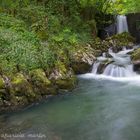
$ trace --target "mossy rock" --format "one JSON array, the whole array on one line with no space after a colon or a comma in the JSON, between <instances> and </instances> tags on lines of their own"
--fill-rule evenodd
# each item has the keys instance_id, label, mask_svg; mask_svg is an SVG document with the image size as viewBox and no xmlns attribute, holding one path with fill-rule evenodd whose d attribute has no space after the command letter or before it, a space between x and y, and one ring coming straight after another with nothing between
<instances>
[{"instance_id":1,"label":"mossy rock","mask_svg":"<svg viewBox=\"0 0 140 140\"><path fill-rule=\"evenodd\" d=\"M17 108L25 106L29 104L29 101L27 97L25 96L11 96L11 98L10 102L14 109L14 107L18 107ZM33 100L32 99L32 101L33 101Z\"/></svg>"},{"instance_id":2,"label":"mossy rock","mask_svg":"<svg viewBox=\"0 0 140 140\"><path fill-rule=\"evenodd\" d=\"M90 44L86 44L85 46L76 46L76 48L74 52L72 52L70 57L71 63L70 63L72 68L76 74L82 74L90 71L91 68L96 59L97 53L97 51L96 50L92 48Z\"/></svg>"},{"instance_id":3,"label":"mossy rock","mask_svg":"<svg viewBox=\"0 0 140 140\"><path fill-rule=\"evenodd\" d=\"M74 77L70 77L65 79L57 79L56 81L56 85L60 88L58 89L70 90L74 88L77 82L77 80L76 76L72 76Z\"/></svg>"},{"instance_id":4,"label":"mossy rock","mask_svg":"<svg viewBox=\"0 0 140 140\"><path fill-rule=\"evenodd\" d=\"M2 77L0 75L0 89L4 89L5 87L5 83Z\"/></svg>"},{"instance_id":5,"label":"mossy rock","mask_svg":"<svg viewBox=\"0 0 140 140\"><path fill-rule=\"evenodd\" d=\"M30 101L34 101L34 100L36 97L36 95L33 91L31 84L30 84L22 73L18 73L12 77L11 80L11 85L10 92L14 95L10 95L14 98L14 96L20 97L25 96L26 96L26 98Z\"/></svg>"},{"instance_id":6,"label":"mossy rock","mask_svg":"<svg viewBox=\"0 0 140 140\"><path fill-rule=\"evenodd\" d=\"M45 72L41 69L38 69L30 71L31 82L32 82L35 93L36 92L39 94L43 95L56 94L56 90L54 85L54 88L51 82L46 76Z\"/></svg>"},{"instance_id":7,"label":"mossy rock","mask_svg":"<svg viewBox=\"0 0 140 140\"><path fill-rule=\"evenodd\" d=\"M90 72L91 68L91 65L87 64L88 63L78 62L80 63L76 62L72 64L72 69L74 70L75 74L83 74L89 72Z\"/></svg>"},{"instance_id":8,"label":"mossy rock","mask_svg":"<svg viewBox=\"0 0 140 140\"><path fill-rule=\"evenodd\" d=\"M133 37L127 32L122 32L124 33L114 35L114 36L108 38L105 40L111 40L109 39L116 40L117 40L121 42L122 43L127 43L131 42L135 43L136 41L137 40Z\"/></svg>"},{"instance_id":9,"label":"mossy rock","mask_svg":"<svg viewBox=\"0 0 140 140\"><path fill-rule=\"evenodd\" d=\"M114 52L118 52L118 51L122 50L122 49L124 46L129 49L133 47L133 46L136 41L134 37L133 37L128 33L124 32L124 33L114 35L110 37L109 37L102 41L101 39L97 38L96 38L91 42L90 43L91 47L96 50L100 50L102 52L108 52L108 49L111 47L112 48Z\"/></svg>"},{"instance_id":10,"label":"mossy rock","mask_svg":"<svg viewBox=\"0 0 140 140\"><path fill-rule=\"evenodd\" d=\"M132 55L131 56L133 61L140 61L140 48L136 50L132 53Z\"/></svg>"},{"instance_id":11,"label":"mossy rock","mask_svg":"<svg viewBox=\"0 0 140 140\"><path fill-rule=\"evenodd\" d=\"M57 61L57 64L56 62L55 67L59 72L62 76L66 74L68 70L67 69L66 65L62 62L61 61Z\"/></svg>"},{"instance_id":12,"label":"mossy rock","mask_svg":"<svg viewBox=\"0 0 140 140\"><path fill-rule=\"evenodd\" d=\"M68 73L70 70L71 69L67 67L63 62L59 61L58 60L55 64L55 66L51 71L49 77L49 79L53 82L55 82L55 80L63 78L68 76L69 78Z\"/></svg>"},{"instance_id":13,"label":"mossy rock","mask_svg":"<svg viewBox=\"0 0 140 140\"><path fill-rule=\"evenodd\" d=\"M0 89L0 106L4 105L3 104L3 100L7 98L5 97L6 95L6 90L4 89Z\"/></svg>"},{"instance_id":14,"label":"mossy rock","mask_svg":"<svg viewBox=\"0 0 140 140\"><path fill-rule=\"evenodd\" d=\"M45 72L41 69L37 69L30 71L30 73L31 79L33 83L39 86L42 82L43 83L48 86L49 85L51 85L51 83L46 76Z\"/></svg>"},{"instance_id":15,"label":"mossy rock","mask_svg":"<svg viewBox=\"0 0 140 140\"><path fill-rule=\"evenodd\" d=\"M49 79L59 88L57 89L62 89L69 90L75 87L76 81L77 81L75 76L73 70L65 65L63 62L59 61L55 64L55 67L52 71L49 77Z\"/></svg>"},{"instance_id":16,"label":"mossy rock","mask_svg":"<svg viewBox=\"0 0 140 140\"><path fill-rule=\"evenodd\" d=\"M131 49L134 45L136 41L134 37L132 37L129 33L125 32L124 33L113 35L115 36L110 37L105 40L106 44L108 44L109 48L112 47L113 51L116 52L117 52L123 49L124 45L127 49Z\"/></svg>"},{"instance_id":17,"label":"mossy rock","mask_svg":"<svg viewBox=\"0 0 140 140\"><path fill-rule=\"evenodd\" d=\"M104 44L102 40L99 38L95 38L95 39L89 42L90 46L94 49L100 51L101 51L101 53L106 51L108 48L108 46Z\"/></svg>"}]
</instances>

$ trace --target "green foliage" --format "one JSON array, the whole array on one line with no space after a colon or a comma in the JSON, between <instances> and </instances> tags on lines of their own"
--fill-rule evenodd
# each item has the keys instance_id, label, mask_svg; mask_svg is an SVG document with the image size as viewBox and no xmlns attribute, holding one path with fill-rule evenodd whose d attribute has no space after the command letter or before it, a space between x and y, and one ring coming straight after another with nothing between
<instances>
[{"instance_id":1,"label":"green foliage","mask_svg":"<svg viewBox=\"0 0 140 140\"><path fill-rule=\"evenodd\" d=\"M12 1L14 0L1 0L0 3L0 62L0 71L5 72L29 71L33 69L41 68L46 69L50 67L54 67L57 62L61 61L68 65L69 61L69 51L74 50L74 46L78 44L84 44L95 38L97 33L95 17L97 13L103 13L106 9L107 3L110 1L106 0L97 1L99 0L87 0L83 1L73 0L53 0L49 1L43 0L33 0L31 1L27 0L23 1L19 0Z\"/></svg>"},{"instance_id":2,"label":"green foliage","mask_svg":"<svg viewBox=\"0 0 140 140\"><path fill-rule=\"evenodd\" d=\"M43 44L40 49L39 55L38 58L40 63L40 67L44 69L44 70L50 68L52 68L53 67L55 62L57 59L56 55L55 55L54 51L53 51L48 47Z\"/></svg>"},{"instance_id":3,"label":"green foliage","mask_svg":"<svg viewBox=\"0 0 140 140\"><path fill-rule=\"evenodd\" d=\"M27 24L31 26L32 24L44 19L47 15L45 12L45 8L41 6L29 5L25 7L23 7L20 9L19 10L17 14L17 17L25 21L26 23Z\"/></svg>"},{"instance_id":4,"label":"green foliage","mask_svg":"<svg viewBox=\"0 0 140 140\"><path fill-rule=\"evenodd\" d=\"M45 8L41 6L29 5L26 7L24 7L19 9L17 14L16 16L24 21L28 27L30 31L32 31L36 33L38 37L42 40L45 40L47 37L47 15L45 11Z\"/></svg>"},{"instance_id":5,"label":"green foliage","mask_svg":"<svg viewBox=\"0 0 140 140\"><path fill-rule=\"evenodd\" d=\"M57 43L57 42L60 43L67 42L65 43L71 44L75 44L79 41L78 40L77 34L73 33L69 28L64 28L66 29L62 29L64 30L58 34L53 36L52 39L54 41Z\"/></svg>"},{"instance_id":6,"label":"green foliage","mask_svg":"<svg viewBox=\"0 0 140 140\"><path fill-rule=\"evenodd\" d=\"M6 14L0 13L0 27L2 27L12 29L18 31L18 32L23 31L26 29L26 24L22 21L17 19L12 16Z\"/></svg>"},{"instance_id":7,"label":"green foliage","mask_svg":"<svg viewBox=\"0 0 140 140\"><path fill-rule=\"evenodd\" d=\"M15 32L9 29L0 28L0 38L1 42L0 51L0 58L2 65L1 69L3 70L1 71L6 71L6 72L10 69L14 68L14 71L16 66L18 70L19 69L22 70L29 68L27 69L32 69L37 67L39 62L38 63L37 54L38 50L38 46L31 41L27 40L26 41L26 36L25 39L22 35Z\"/></svg>"},{"instance_id":8,"label":"green foliage","mask_svg":"<svg viewBox=\"0 0 140 140\"><path fill-rule=\"evenodd\" d=\"M80 0L80 2L82 6L83 7L87 7L92 6L94 9L96 13L100 13L100 12L104 13L105 12L110 8L110 2L111 4L112 0Z\"/></svg>"},{"instance_id":9,"label":"green foliage","mask_svg":"<svg viewBox=\"0 0 140 140\"><path fill-rule=\"evenodd\" d=\"M108 12L115 14L122 14L133 13L140 12L140 0L117 0L110 2L110 9L109 7Z\"/></svg>"}]
</instances>

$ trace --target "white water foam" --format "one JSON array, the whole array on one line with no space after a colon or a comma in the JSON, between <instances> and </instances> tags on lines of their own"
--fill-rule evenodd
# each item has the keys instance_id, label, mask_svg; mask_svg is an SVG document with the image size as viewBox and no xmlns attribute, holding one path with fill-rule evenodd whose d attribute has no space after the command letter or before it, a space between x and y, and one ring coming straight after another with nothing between
<instances>
[{"instance_id":1,"label":"white water foam","mask_svg":"<svg viewBox=\"0 0 140 140\"><path fill-rule=\"evenodd\" d=\"M92 69L92 73L96 74L99 66L100 64L100 62L95 62Z\"/></svg>"},{"instance_id":2,"label":"white water foam","mask_svg":"<svg viewBox=\"0 0 140 140\"><path fill-rule=\"evenodd\" d=\"M102 80L106 80L120 82L125 82L136 85L140 86L140 75L137 75L129 77L115 77L103 75L102 74L100 75L95 74L91 73L88 73L84 74L78 75L79 78L85 79L89 79Z\"/></svg>"},{"instance_id":3,"label":"white water foam","mask_svg":"<svg viewBox=\"0 0 140 140\"><path fill-rule=\"evenodd\" d=\"M98 73L98 69L101 63L106 61L110 61L111 63L106 66L102 74L107 76L118 77L128 77L135 76L136 74L133 70L133 65L131 61L130 55L126 54L135 50L133 49L125 49L117 53L115 53L110 49L109 48L109 53L112 57L113 58L108 58L104 56L103 58L103 56L99 57L97 57L97 61L94 63L92 71L93 74L97 74Z\"/></svg>"}]
</instances>

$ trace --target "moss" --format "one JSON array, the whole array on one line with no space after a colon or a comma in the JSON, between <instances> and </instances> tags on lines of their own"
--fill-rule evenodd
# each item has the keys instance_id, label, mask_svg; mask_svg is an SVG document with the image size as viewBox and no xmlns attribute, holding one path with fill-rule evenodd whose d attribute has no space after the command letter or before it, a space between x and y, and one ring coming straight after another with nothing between
<instances>
[{"instance_id":1,"label":"moss","mask_svg":"<svg viewBox=\"0 0 140 140\"><path fill-rule=\"evenodd\" d=\"M114 40L116 40L114 39L118 40L123 43L132 42L134 43L136 41L134 37L132 37L129 33L125 32L124 33L118 34L115 35L110 38ZM110 39L109 37L107 40Z\"/></svg>"},{"instance_id":2,"label":"moss","mask_svg":"<svg viewBox=\"0 0 140 140\"><path fill-rule=\"evenodd\" d=\"M18 85L18 84L22 84L25 80L25 77L22 75L24 74L18 73L12 78L12 83Z\"/></svg>"},{"instance_id":3,"label":"moss","mask_svg":"<svg viewBox=\"0 0 140 140\"><path fill-rule=\"evenodd\" d=\"M58 62L55 64L56 70L57 68L59 72L63 75L65 75L67 71L67 69L64 63L60 61L56 61Z\"/></svg>"},{"instance_id":4,"label":"moss","mask_svg":"<svg viewBox=\"0 0 140 140\"><path fill-rule=\"evenodd\" d=\"M10 95L13 96L20 96L18 97L27 96L25 97L29 100L27 101L33 101L36 96L34 92L33 91L31 84L30 84L22 73L18 73L11 78L11 83L12 87L10 89L10 93L14 95Z\"/></svg>"},{"instance_id":5,"label":"moss","mask_svg":"<svg viewBox=\"0 0 140 140\"><path fill-rule=\"evenodd\" d=\"M128 33L124 32L124 33L114 35L110 37L109 37L102 41L101 39L97 38L96 38L92 41L90 43L91 47L96 50L101 50L103 52L107 52L110 47L112 47L113 51L116 52L120 51L125 46L128 48L130 48L134 45L135 41L136 41L134 37L133 37Z\"/></svg>"},{"instance_id":6,"label":"moss","mask_svg":"<svg viewBox=\"0 0 140 140\"><path fill-rule=\"evenodd\" d=\"M52 82L52 83L58 87L58 89L63 89L67 90L71 89L75 86L76 80L76 76L75 78L73 70L62 62L61 61L57 61L55 65L55 68L53 68L49 76L49 78Z\"/></svg>"},{"instance_id":7,"label":"moss","mask_svg":"<svg viewBox=\"0 0 140 140\"><path fill-rule=\"evenodd\" d=\"M5 87L5 83L2 77L0 75L0 89L6 88Z\"/></svg>"},{"instance_id":8,"label":"moss","mask_svg":"<svg viewBox=\"0 0 140 140\"><path fill-rule=\"evenodd\" d=\"M12 96L10 101L13 107L17 107L15 106L20 107L21 105L21 107L25 106L29 104L29 102L26 96Z\"/></svg>"},{"instance_id":9,"label":"moss","mask_svg":"<svg viewBox=\"0 0 140 140\"><path fill-rule=\"evenodd\" d=\"M134 37L132 37L129 33L125 32L124 33L118 34L115 35L106 39L104 43L106 43L110 49L111 46L112 48L114 51L114 52L118 52L118 51L122 50L122 49L124 46L128 48L132 48L135 42L136 41Z\"/></svg>"},{"instance_id":10,"label":"moss","mask_svg":"<svg viewBox=\"0 0 140 140\"><path fill-rule=\"evenodd\" d=\"M90 46L94 49L97 50L106 51L106 48L107 46L103 44L101 39L99 38L95 38L95 39L89 42Z\"/></svg>"},{"instance_id":11,"label":"moss","mask_svg":"<svg viewBox=\"0 0 140 140\"><path fill-rule=\"evenodd\" d=\"M57 79L56 82L57 86L58 84L59 89L62 89L69 90L74 88L77 82L77 78L74 76L69 78L63 79Z\"/></svg>"},{"instance_id":12,"label":"moss","mask_svg":"<svg viewBox=\"0 0 140 140\"><path fill-rule=\"evenodd\" d=\"M133 61L135 61L140 60L140 48L136 50L132 53L132 55L131 56Z\"/></svg>"},{"instance_id":13,"label":"moss","mask_svg":"<svg viewBox=\"0 0 140 140\"><path fill-rule=\"evenodd\" d=\"M37 69L35 70L30 71L30 75L33 86L35 92L41 94L41 95L56 94L56 89L54 85L54 88L50 80L48 80L48 78L46 76L45 72L41 69Z\"/></svg>"},{"instance_id":14,"label":"moss","mask_svg":"<svg viewBox=\"0 0 140 140\"><path fill-rule=\"evenodd\" d=\"M71 62L71 66L75 73L78 74L82 74L90 71L90 67L91 68L93 63L95 62L96 58L98 52L94 49L92 48L90 44L85 44L87 45L76 46L76 48L74 52L72 52L70 58Z\"/></svg>"},{"instance_id":15,"label":"moss","mask_svg":"<svg viewBox=\"0 0 140 140\"><path fill-rule=\"evenodd\" d=\"M4 98L5 99L6 94L6 90L4 89L0 89L0 99L2 102Z\"/></svg>"},{"instance_id":16,"label":"moss","mask_svg":"<svg viewBox=\"0 0 140 140\"><path fill-rule=\"evenodd\" d=\"M48 86L48 85L52 84L51 83L46 76L45 72L41 69L38 69L30 71L31 80L32 80L34 84L39 85L41 84L39 83L43 83Z\"/></svg>"},{"instance_id":17,"label":"moss","mask_svg":"<svg viewBox=\"0 0 140 140\"><path fill-rule=\"evenodd\" d=\"M76 62L78 63L73 63L72 66L73 71L74 69L75 74L83 74L89 72L91 67L89 64L81 62L82 63L78 62L80 63Z\"/></svg>"}]
</instances>

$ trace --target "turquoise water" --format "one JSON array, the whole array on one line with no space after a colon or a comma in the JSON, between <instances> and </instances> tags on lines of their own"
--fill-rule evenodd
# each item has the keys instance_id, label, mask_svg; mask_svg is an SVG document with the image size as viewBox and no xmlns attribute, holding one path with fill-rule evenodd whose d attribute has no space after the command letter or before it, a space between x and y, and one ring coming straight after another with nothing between
<instances>
[{"instance_id":1,"label":"turquoise water","mask_svg":"<svg viewBox=\"0 0 140 140\"><path fill-rule=\"evenodd\" d=\"M128 82L121 82L108 80L94 79L86 79L80 78L79 83L76 89L70 93L50 98L50 99L32 107L25 110L13 113L6 114L0 115L0 140L6 139L7 140L57 140L140 140L140 88L139 84L132 84Z\"/></svg>"}]
</instances>

